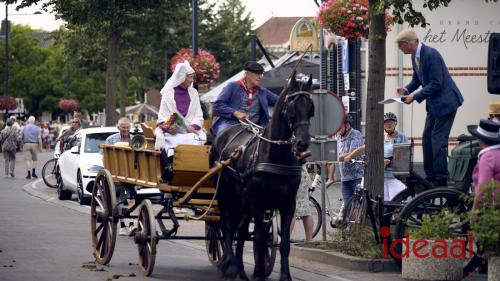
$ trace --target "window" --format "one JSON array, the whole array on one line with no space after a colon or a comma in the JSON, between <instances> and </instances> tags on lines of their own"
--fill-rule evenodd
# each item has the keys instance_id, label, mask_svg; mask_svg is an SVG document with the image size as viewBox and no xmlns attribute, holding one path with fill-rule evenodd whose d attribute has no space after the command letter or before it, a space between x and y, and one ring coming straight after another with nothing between
<instances>
[{"instance_id":1,"label":"window","mask_svg":"<svg viewBox=\"0 0 500 281\"><path fill-rule=\"evenodd\" d=\"M100 149L99 145L104 143L107 138L108 137L113 134L115 134L115 132L104 132L106 133L101 133L87 134L86 137L85 145L84 150L85 153L99 153Z\"/></svg>"}]
</instances>

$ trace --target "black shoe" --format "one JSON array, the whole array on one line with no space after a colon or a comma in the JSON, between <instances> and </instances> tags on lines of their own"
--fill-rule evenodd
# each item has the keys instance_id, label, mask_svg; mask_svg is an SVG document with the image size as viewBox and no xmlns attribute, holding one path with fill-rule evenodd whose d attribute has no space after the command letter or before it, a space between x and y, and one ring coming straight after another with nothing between
<instances>
[{"instance_id":1,"label":"black shoe","mask_svg":"<svg viewBox=\"0 0 500 281\"><path fill-rule=\"evenodd\" d=\"M26 179L31 179L31 175L29 173L26 177Z\"/></svg>"},{"instance_id":2,"label":"black shoe","mask_svg":"<svg viewBox=\"0 0 500 281\"><path fill-rule=\"evenodd\" d=\"M38 178L38 177L34 172L32 175L32 178Z\"/></svg>"},{"instance_id":3,"label":"black shoe","mask_svg":"<svg viewBox=\"0 0 500 281\"><path fill-rule=\"evenodd\" d=\"M14 173L10 173L10 175L13 179L15 177Z\"/></svg>"}]
</instances>

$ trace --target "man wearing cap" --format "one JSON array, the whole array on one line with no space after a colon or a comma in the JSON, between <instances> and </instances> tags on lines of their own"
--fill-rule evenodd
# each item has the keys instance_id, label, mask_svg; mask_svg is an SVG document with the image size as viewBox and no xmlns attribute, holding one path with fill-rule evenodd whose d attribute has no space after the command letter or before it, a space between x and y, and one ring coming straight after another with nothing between
<instances>
[{"instance_id":1,"label":"man wearing cap","mask_svg":"<svg viewBox=\"0 0 500 281\"><path fill-rule=\"evenodd\" d=\"M231 125L238 124L238 120L242 121L247 119L259 125L263 126L267 124L269 119L268 110L268 106L274 106L277 100L278 96L265 88L259 86L264 69L258 62L250 61L244 64L244 77L240 80L231 82L226 85L218 97L214 104L213 110L215 115L212 130L214 136Z\"/></svg>"},{"instance_id":2,"label":"man wearing cap","mask_svg":"<svg viewBox=\"0 0 500 281\"><path fill-rule=\"evenodd\" d=\"M413 29L405 29L396 37L395 41L398 45L399 49L405 54L410 54L413 68L413 76L411 82L404 87L397 88L397 94L401 96L405 96L405 103L410 104L415 100L420 103L427 99L426 106L427 115L423 135L423 147L424 169L427 176L427 180L431 181L435 186L447 186L447 181L448 173L447 169L448 141L449 136L457 110L462 104L464 100L459 90L449 74L448 69L440 53L435 49L420 43L417 35Z\"/></svg>"}]
</instances>

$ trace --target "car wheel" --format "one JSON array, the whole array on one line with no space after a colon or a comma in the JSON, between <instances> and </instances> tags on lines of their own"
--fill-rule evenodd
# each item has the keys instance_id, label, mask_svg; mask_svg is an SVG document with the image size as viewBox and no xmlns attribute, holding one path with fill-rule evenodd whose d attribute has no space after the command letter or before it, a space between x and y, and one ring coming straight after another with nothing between
<instances>
[{"instance_id":1,"label":"car wheel","mask_svg":"<svg viewBox=\"0 0 500 281\"><path fill-rule=\"evenodd\" d=\"M58 199L61 200L67 200L71 199L71 192L66 190L64 190L64 186L59 166L57 166L56 171L57 187Z\"/></svg>"},{"instance_id":2,"label":"car wheel","mask_svg":"<svg viewBox=\"0 0 500 281\"><path fill-rule=\"evenodd\" d=\"M78 170L77 175L77 193L78 201L80 205L89 205L90 201L90 198L85 196L84 191L83 182L81 172L82 171Z\"/></svg>"}]
</instances>

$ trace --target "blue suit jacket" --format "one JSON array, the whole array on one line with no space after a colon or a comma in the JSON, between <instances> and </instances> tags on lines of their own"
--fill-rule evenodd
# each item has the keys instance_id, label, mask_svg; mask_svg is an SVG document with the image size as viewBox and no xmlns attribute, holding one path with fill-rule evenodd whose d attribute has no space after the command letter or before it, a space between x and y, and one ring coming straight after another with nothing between
<instances>
[{"instance_id":1,"label":"blue suit jacket","mask_svg":"<svg viewBox=\"0 0 500 281\"><path fill-rule=\"evenodd\" d=\"M243 99L243 97L246 93L241 87L238 82L234 81L225 86L213 105L214 119L212 127L212 132L215 136L217 134L221 125L231 125L236 124L239 122L232 114L239 109ZM265 88L261 87L258 92L257 98L258 97L260 105L260 118L258 125L262 126L267 125L269 119L268 106L274 106L277 100L278 96Z\"/></svg>"},{"instance_id":2,"label":"blue suit jacket","mask_svg":"<svg viewBox=\"0 0 500 281\"><path fill-rule=\"evenodd\" d=\"M441 55L436 49L422 44L420 55L420 68L417 69L414 56L412 56L413 74L412 80L405 88L411 93L422 86L421 90L415 94L415 100L420 103L426 99L426 108L429 114L435 118L439 118L456 111L459 106L461 106L464 100L459 90L449 74L448 69Z\"/></svg>"}]
</instances>

